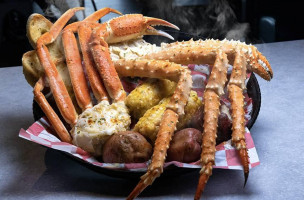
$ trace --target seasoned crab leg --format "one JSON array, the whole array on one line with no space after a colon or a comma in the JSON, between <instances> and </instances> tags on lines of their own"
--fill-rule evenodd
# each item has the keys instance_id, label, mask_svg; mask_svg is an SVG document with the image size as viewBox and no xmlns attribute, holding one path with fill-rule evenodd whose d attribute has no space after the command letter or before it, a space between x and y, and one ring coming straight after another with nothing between
<instances>
[{"instance_id":1,"label":"seasoned crab leg","mask_svg":"<svg viewBox=\"0 0 304 200\"><path fill-rule=\"evenodd\" d=\"M118 75L113 65L108 48L108 45L102 36L100 39L96 39L93 35L94 40L91 44L91 51L96 65L99 73L102 78L103 81L106 89L107 90L109 95L115 102L120 101L124 101L126 97L126 94L121 83Z\"/></svg>"},{"instance_id":2,"label":"seasoned crab leg","mask_svg":"<svg viewBox=\"0 0 304 200\"><path fill-rule=\"evenodd\" d=\"M78 47L77 41L74 35L73 30L77 31L77 27L74 22L74 24L69 25L63 30L62 37L63 44L66 60L67 65L73 88L74 93L78 104L81 109L84 110L92 107L89 90L86 80L86 79L82 66L81 56Z\"/></svg>"},{"instance_id":3,"label":"seasoned crab leg","mask_svg":"<svg viewBox=\"0 0 304 200\"><path fill-rule=\"evenodd\" d=\"M84 8L72 8L63 14L54 24L51 28L49 32L47 32L40 37L37 42L37 52L40 62L44 69L46 77L47 77L50 85L51 90L53 94L57 105L63 118L70 124L75 124L77 120L77 114L74 106L65 86L63 81L58 72L55 65L52 61L48 50L46 45L52 43L57 37L61 31L64 26L73 15L78 11Z\"/></svg>"},{"instance_id":4,"label":"seasoned crab leg","mask_svg":"<svg viewBox=\"0 0 304 200\"><path fill-rule=\"evenodd\" d=\"M212 174L212 167L215 163L216 140L217 134L218 120L220 105L220 98L224 93L224 89L227 78L228 61L227 56L221 49L217 49L217 57L216 59L204 93L204 130L202 138L202 146L201 161L202 167L200 171L200 176L199 181L194 199L199 199L204 188L209 178Z\"/></svg>"},{"instance_id":5,"label":"seasoned crab leg","mask_svg":"<svg viewBox=\"0 0 304 200\"><path fill-rule=\"evenodd\" d=\"M51 27L50 31L46 33L39 38L37 42L37 50L38 56L43 67L45 71L47 77L50 83L51 90L54 96L55 100L60 112L65 120L71 125L74 125L77 121L78 116L65 86L57 70L55 65L51 59L46 45L53 42L57 37L67 21L73 16L76 11L84 9L82 8L75 8L69 10L57 20L55 24ZM63 32L63 41L67 63L72 82L73 87L75 92L77 101L80 106L83 110L92 107L88 88L81 64L81 59L78 48L76 39L73 33L77 31L78 23L82 22L77 22L68 26ZM107 8L100 10L88 17L89 20L95 21L99 18L110 12L119 12L112 9ZM57 126L57 124L52 124L53 126Z\"/></svg>"},{"instance_id":6,"label":"seasoned crab leg","mask_svg":"<svg viewBox=\"0 0 304 200\"><path fill-rule=\"evenodd\" d=\"M184 108L189 96L192 84L191 74L189 70L179 65L165 61L154 61L141 59L143 60L121 60L115 61L115 66L118 73L122 76L135 76L155 78L166 78L174 81L178 81L177 86L173 94L162 118L160 126L155 143L154 150L152 157L151 163L146 174L142 176L140 181L138 184L128 197L127 199L133 199L141 193L147 186L152 184L155 179L163 172L163 167L170 141L175 130L178 117L184 114Z\"/></svg>"},{"instance_id":7,"label":"seasoned crab leg","mask_svg":"<svg viewBox=\"0 0 304 200\"><path fill-rule=\"evenodd\" d=\"M56 113L50 105L46 99L42 91L44 88L44 82L42 76L36 83L34 89L33 94L34 92L34 98L35 100L39 105L50 121L59 137L63 142L72 143L72 139L69 133Z\"/></svg>"},{"instance_id":8,"label":"seasoned crab leg","mask_svg":"<svg viewBox=\"0 0 304 200\"><path fill-rule=\"evenodd\" d=\"M90 49L89 44L92 31L95 26L95 24L85 22L79 27L78 31L79 41L82 54L83 58L84 67L85 67L88 79L93 93L98 102L102 101L103 100L109 101L108 95L98 72L95 65Z\"/></svg>"},{"instance_id":9,"label":"seasoned crab leg","mask_svg":"<svg viewBox=\"0 0 304 200\"><path fill-rule=\"evenodd\" d=\"M102 17L100 16L96 16L96 12L86 18L80 26L78 30L79 40L80 45L83 56L84 65L86 70L87 75L94 95L98 102L99 102L103 100L109 101L108 95L101 80L95 65L92 55L90 51L89 42L90 44L91 37L93 30L96 26L96 23L91 23L93 22ZM104 8L102 12L107 13L112 12L121 15L123 14L114 9L110 8Z\"/></svg>"},{"instance_id":10,"label":"seasoned crab leg","mask_svg":"<svg viewBox=\"0 0 304 200\"><path fill-rule=\"evenodd\" d=\"M105 15L111 12L122 14L118 11L110 8L104 8L95 12L82 21L73 23L65 27L62 34L63 45L65 53L68 68L77 102L80 107L84 110L92 107L89 90L83 69L82 64L81 56L78 48L78 44L75 35L74 35L84 23L89 22L91 23L91 26L97 26L98 24L96 21L101 18ZM93 85L93 91L97 94L98 100L103 99L107 96L102 84L99 80L94 72L94 66L91 60L87 59L88 55L88 51L85 51L88 45L89 39L91 34L90 31L87 35L79 34L79 37L81 40L80 44L83 50L83 56L87 58L84 59L84 63L91 85ZM91 27L88 28L91 29Z\"/></svg>"}]
</instances>

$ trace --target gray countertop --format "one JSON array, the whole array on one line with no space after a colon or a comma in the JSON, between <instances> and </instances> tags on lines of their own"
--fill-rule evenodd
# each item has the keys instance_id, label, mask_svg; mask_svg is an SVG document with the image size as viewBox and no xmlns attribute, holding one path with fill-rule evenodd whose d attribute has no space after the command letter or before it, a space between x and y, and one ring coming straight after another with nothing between
<instances>
[{"instance_id":1,"label":"gray countertop","mask_svg":"<svg viewBox=\"0 0 304 200\"><path fill-rule=\"evenodd\" d=\"M250 176L246 186L243 190L243 175L241 171L215 169L207 185L203 195L204 199L304 199L304 193L304 155L304 146L303 137L304 125L303 120L304 100L304 53L304 40L296 41L258 45L259 50L267 57L274 70L274 78L270 83L258 78L262 95L262 104L259 116L251 131L259 156L261 164L250 171ZM124 199L137 183L138 180L129 180L109 177L92 171L69 159L60 153L45 148L39 145L25 140L18 137L20 128L28 128L33 122L32 107L32 89L25 80L22 73L22 67L0 68L0 199L109 199ZM154 184L143 192L139 199L193 199L198 178L198 170L189 173L157 179Z\"/></svg>"}]
</instances>

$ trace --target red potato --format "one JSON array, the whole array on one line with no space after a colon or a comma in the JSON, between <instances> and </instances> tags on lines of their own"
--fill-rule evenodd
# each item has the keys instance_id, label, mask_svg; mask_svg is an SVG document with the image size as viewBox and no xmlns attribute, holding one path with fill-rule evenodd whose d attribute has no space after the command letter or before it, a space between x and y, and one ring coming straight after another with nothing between
<instances>
[{"instance_id":1,"label":"red potato","mask_svg":"<svg viewBox=\"0 0 304 200\"><path fill-rule=\"evenodd\" d=\"M150 143L140 134L136 132L130 131L123 131L125 132L120 132L111 136L105 144L103 150L103 161L107 163L137 163L144 162L149 160L152 154L152 147Z\"/></svg>"},{"instance_id":2,"label":"red potato","mask_svg":"<svg viewBox=\"0 0 304 200\"><path fill-rule=\"evenodd\" d=\"M198 130L193 128L187 128L179 131L175 133L171 142L167 155L167 161L176 161L188 163L193 162L199 160L201 152L202 133Z\"/></svg>"}]
</instances>

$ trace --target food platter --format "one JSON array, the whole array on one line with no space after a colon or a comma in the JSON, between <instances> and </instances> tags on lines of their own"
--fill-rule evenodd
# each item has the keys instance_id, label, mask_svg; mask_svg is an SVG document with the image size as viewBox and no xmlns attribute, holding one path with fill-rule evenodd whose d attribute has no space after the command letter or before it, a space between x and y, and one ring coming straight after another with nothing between
<instances>
[{"instance_id":1,"label":"food platter","mask_svg":"<svg viewBox=\"0 0 304 200\"><path fill-rule=\"evenodd\" d=\"M136 179L145 173L145 171L135 170L114 169L96 166L81 159L71 155L71 154L60 151L67 159L70 159L83 166L89 169L99 173L107 175L112 177L132 179ZM250 129L254 124L258 116L260 110L261 102L261 95L259 85L256 76L252 72L247 83L247 92L248 96L252 99L252 109L250 113L250 119L247 123L247 128ZM174 176L183 174L197 170L196 168L178 167L174 165L171 165L167 167L166 166L164 176L166 177L174 175ZM193 35L190 33L186 33L169 30L164 30L173 36L178 41L187 41L191 39L195 40L200 39L198 36ZM36 122L45 115L37 103L33 99L33 115ZM158 45L162 42L169 42L162 37L149 36L145 36L144 39L148 42ZM228 134L223 137L218 138L217 144L231 139L231 134ZM53 105L52 107L56 109L55 103L53 99L49 99L51 105ZM50 149L49 154L45 154L49 157L54 150ZM46 158L46 162L48 162L49 158ZM59 110L55 111L59 114ZM52 157L57 155L53 155Z\"/></svg>"},{"instance_id":2,"label":"food platter","mask_svg":"<svg viewBox=\"0 0 304 200\"><path fill-rule=\"evenodd\" d=\"M140 171L133 171L120 169L120 170L106 168L102 168L91 164L83 160L73 156L67 153L60 151L67 159L70 159L83 166L89 169L99 173L107 175L113 177L131 179L135 179L139 177L146 172ZM261 102L261 97L260 88L256 76L252 73L248 81L247 86L247 91L248 95L252 100L252 105L251 119L248 121L247 126L250 130L254 124L258 116L260 110ZM175 165L171 165L165 169L164 177L167 177L185 174L185 173L192 172L198 169L192 168L186 168L176 167ZM38 105L34 100L33 103L33 115L35 122L45 115L44 114ZM57 155L50 156L54 150L48 149L49 153L46 154L46 164L53 161L49 159L54 160L53 156ZM227 141L231 138L226 138Z\"/></svg>"},{"instance_id":3,"label":"food platter","mask_svg":"<svg viewBox=\"0 0 304 200\"><path fill-rule=\"evenodd\" d=\"M130 178L144 174L127 199L134 199L165 170L167 175L185 173L194 169L201 169L195 199L199 199L214 168L235 169L243 170L246 184L250 169L260 164L252 137L247 127L252 127L259 113L261 98L259 86L253 72L268 81L272 79L273 73L269 62L256 47L237 40L200 39L184 33L177 33L177 42L164 42L159 45L159 40L148 43L140 36L147 35L158 35L174 40L170 34L152 27L159 25L179 30L177 26L161 19L136 14L120 16L100 25L95 21L110 12L121 14L118 10L107 8L100 9L82 21L76 22L63 27L76 12L85 8L71 8L53 24L42 16L33 15L29 19L28 33L35 49L24 54L22 58L26 80L34 87L33 113L36 121L29 129L20 131L19 136L23 138L64 152L76 162L98 172L112 176ZM38 25L34 25L36 21L43 22L47 32L43 33ZM79 40L80 50L77 42L76 32Z\"/></svg>"}]
</instances>

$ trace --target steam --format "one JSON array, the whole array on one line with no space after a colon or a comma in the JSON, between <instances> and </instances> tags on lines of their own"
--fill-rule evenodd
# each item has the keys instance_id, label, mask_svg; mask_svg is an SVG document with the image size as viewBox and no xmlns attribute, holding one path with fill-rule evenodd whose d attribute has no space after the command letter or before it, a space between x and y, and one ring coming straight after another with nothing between
<instances>
[{"instance_id":1,"label":"steam","mask_svg":"<svg viewBox=\"0 0 304 200\"><path fill-rule=\"evenodd\" d=\"M148 0L139 0L144 6L143 14L147 16L151 16L161 18L171 22L178 26L181 30L183 32L191 34L194 37L205 38L224 39L224 38L237 40L246 41L249 29L249 25L245 23L238 23L235 14L227 1L228 0L213 0L205 1L205 5L195 6L181 6L176 2L181 2L176 0L156 0L152 1Z\"/></svg>"},{"instance_id":2,"label":"steam","mask_svg":"<svg viewBox=\"0 0 304 200\"><path fill-rule=\"evenodd\" d=\"M173 35L174 38L180 40L192 38L196 39L200 38L205 39L209 38L220 39L224 39L224 38L244 41L248 42L249 25L246 23L240 23L238 22L234 12L227 0L193 0L189 1L181 0L133 0L133 2L137 7L140 3L143 8L142 12L145 16L149 16L164 19L178 26L181 30L177 33L169 29L169 34ZM46 16L53 18L58 18L69 8L82 6L84 1L78 0L46 0L48 6L45 12ZM94 11L90 9L93 5L89 5L86 9L85 13L80 11L76 13L76 17L73 18L72 21L80 20L84 19L84 15ZM151 42L157 43L159 42L154 40L160 40L164 42L168 42L163 38L154 36L149 38ZM195 5L192 3L201 3L201 5Z\"/></svg>"}]
</instances>

